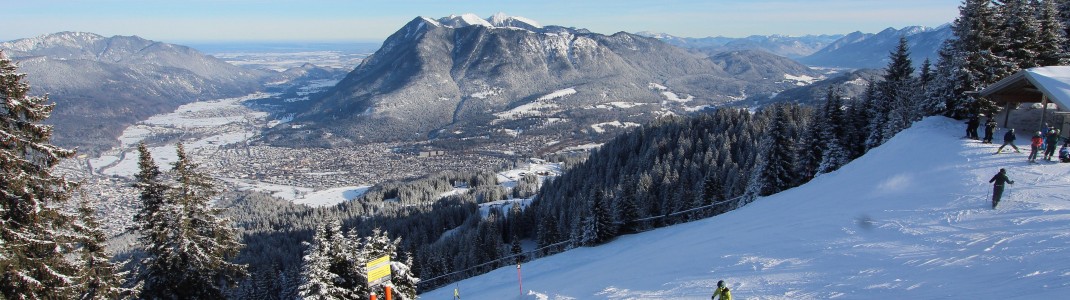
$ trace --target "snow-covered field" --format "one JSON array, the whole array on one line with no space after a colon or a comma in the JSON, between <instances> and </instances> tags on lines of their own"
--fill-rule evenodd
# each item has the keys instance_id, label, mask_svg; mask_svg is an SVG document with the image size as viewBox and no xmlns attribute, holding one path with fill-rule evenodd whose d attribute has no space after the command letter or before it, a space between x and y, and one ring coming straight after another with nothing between
<instances>
[{"instance_id":1,"label":"snow-covered field","mask_svg":"<svg viewBox=\"0 0 1070 300\"><path fill-rule=\"evenodd\" d=\"M193 132L206 133L206 137L196 140L186 142L187 151L191 152L197 149L216 148L220 146L245 141L257 133L255 127L247 125L264 120L268 114L264 112L254 111L244 107L241 102L271 96L264 93L254 93L247 96L196 102L180 106L174 112L152 116L144 121L129 127L119 136L120 146L105 153L99 157L91 160L92 165L102 174L130 177L137 173L137 144L155 134L171 134ZM171 163L177 160L174 145L150 147L150 152L157 163L165 168Z\"/></svg>"},{"instance_id":2,"label":"snow-covered field","mask_svg":"<svg viewBox=\"0 0 1070 300\"><path fill-rule=\"evenodd\" d=\"M932 116L836 172L825 174L805 185L758 200L746 207L712 218L618 238L602 247L576 249L523 265L523 296L519 290L516 267L510 266L421 295L425 299L451 299L455 286L463 299L709 299L717 280L727 280L736 299L1002 299L1006 298L1065 299L1070 289L1070 164L1048 162L1028 165L1025 154L993 154L997 146L959 139L963 125L958 121ZM999 209L990 209L991 176L1004 167L1016 184L1009 186Z\"/></svg>"},{"instance_id":3,"label":"snow-covered field","mask_svg":"<svg viewBox=\"0 0 1070 300\"><path fill-rule=\"evenodd\" d=\"M245 107L242 102L271 96L262 92L241 97L195 102L181 106L171 113L157 115L126 129L120 137L121 146L91 160L92 164L100 174L131 177L138 172L138 154L136 148L138 143L154 135L194 133L201 138L191 139L183 138L188 153L194 156L195 161L204 164L206 160L196 154L207 155L219 150L220 146L243 142L257 135L263 127L273 125L279 120L268 120L268 114ZM224 174L216 174L223 180L241 190L251 190L269 193L277 197L312 206L327 206L351 200L364 194L371 187L367 185L343 186L320 190L306 187L274 184L246 179L226 178ZM150 153L161 169L169 169L171 164L177 160L174 143L165 145L149 145ZM329 87L326 81L312 82L310 89ZM331 175L331 173L315 173L309 175Z\"/></svg>"}]
</instances>

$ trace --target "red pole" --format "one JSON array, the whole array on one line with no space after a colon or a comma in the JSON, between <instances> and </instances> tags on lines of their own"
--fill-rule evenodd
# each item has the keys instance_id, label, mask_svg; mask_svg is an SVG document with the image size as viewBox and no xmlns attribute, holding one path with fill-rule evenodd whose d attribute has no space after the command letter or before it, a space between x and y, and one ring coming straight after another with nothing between
<instances>
[{"instance_id":1,"label":"red pole","mask_svg":"<svg viewBox=\"0 0 1070 300\"><path fill-rule=\"evenodd\" d=\"M372 293L370 297L371 300L377 300L377 298L376 294Z\"/></svg>"},{"instance_id":2,"label":"red pole","mask_svg":"<svg viewBox=\"0 0 1070 300\"><path fill-rule=\"evenodd\" d=\"M521 270L521 266L518 262L517 266L518 278L520 295L523 296L522 279Z\"/></svg>"},{"instance_id":3,"label":"red pole","mask_svg":"<svg viewBox=\"0 0 1070 300\"><path fill-rule=\"evenodd\" d=\"M385 286L385 300L392 300L392 288L389 286Z\"/></svg>"}]
</instances>

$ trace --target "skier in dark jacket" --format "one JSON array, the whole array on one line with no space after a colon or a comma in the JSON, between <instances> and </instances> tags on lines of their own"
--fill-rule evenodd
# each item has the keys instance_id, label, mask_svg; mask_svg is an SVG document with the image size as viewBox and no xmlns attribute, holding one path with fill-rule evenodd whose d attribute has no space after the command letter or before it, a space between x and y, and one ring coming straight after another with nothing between
<instances>
[{"instance_id":1,"label":"skier in dark jacket","mask_svg":"<svg viewBox=\"0 0 1070 300\"><path fill-rule=\"evenodd\" d=\"M977 132L978 127L979 129L980 122L978 117L972 114L967 122L966 121L967 127L967 138L973 139L975 140L979 139Z\"/></svg>"},{"instance_id":2,"label":"skier in dark jacket","mask_svg":"<svg viewBox=\"0 0 1070 300\"><path fill-rule=\"evenodd\" d=\"M1000 170L989 182L994 184L992 203L992 208L995 209L1000 201L1004 188L1005 183L1014 184L1014 182L1007 177L1005 169L1001 168Z\"/></svg>"},{"instance_id":3,"label":"skier in dark jacket","mask_svg":"<svg viewBox=\"0 0 1070 300\"><path fill-rule=\"evenodd\" d=\"M1051 161L1052 158L1055 154L1059 140L1059 130L1053 129L1049 131L1046 137L1045 142L1046 147L1044 156L1045 160Z\"/></svg>"},{"instance_id":4,"label":"skier in dark jacket","mask_svg":"<svg viewBox=\"0 0 1070 300\"><path fill-rule=\"evenodd\" d=\"M1022 152L1018 149L1014 143L1016 139L1016 138L1013 127L1004 135L1004 143L998 149L996 153L997 154L1001 152L1003 148L1009 145L1014 148L1015 152L1020 153Z\"/></svg>"},{"instance_id":5,"label":"skier in dark jacket","mask_svg":"<svg viewBox=\"0 0 1070 300\"><path fill-rule=\"evenodd\" d=\"M996 128L997 124L992 118L988 118L985 124L985 135L983 141L983 143L992 143L993 136Z\"/></svg>"}]
</instances>

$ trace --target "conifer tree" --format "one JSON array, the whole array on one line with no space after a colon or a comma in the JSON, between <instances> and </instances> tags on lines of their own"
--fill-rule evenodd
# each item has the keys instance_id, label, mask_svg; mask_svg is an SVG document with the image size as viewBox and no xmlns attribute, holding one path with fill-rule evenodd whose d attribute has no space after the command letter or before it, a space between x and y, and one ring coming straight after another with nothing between
<instances>
[{"instance_id":1,"label":"conifer tree","mask_svg":"<svg viewBox=\"0 0 1070 300\"><path fill-rule=\"evenodd\" d=\"M333 257L339 253L334 252L340 240L333 240L341 237L340 228L340 223L334 221L329 225L319 225L314 233L312 241L307 243L307 249L303 258L302 270L301 274L303 279L298 291L298 296L302 299L315 299L320 300L356 298L354 293L338 285L342 280L339 274L332 272L331 268Z\"/></svg>"},{"instance_id":2,"label":"conifer tree","mask_svg":"<svg viewBox=\"0 0 1070 300\"><path fill-rule=\"evenodd\" d=\"M72 157L74 152L50 144L52 127L41 123L51 115L54 106L48 103L47 97L33 97L26 95L31 87L22 81L25 75L16 73L16 66L0 52L0 198L0 298L15 299L65 299L76 298L79 293L74 287L78 273L77 268L64 257L79 237L71 233L73 216L58 210L55 205L64 202L70 197L72 184L62 178L52 175L52 168L62 159Z\"/></svg>"},{"instance_id":3,"label":"conifer tree","mask_svg":"<svg viewBox=\"0 0 1070 300\"><path fill-rule=\"evenodd\" d=\"M845 143L849 137L847 127L850 126L849 121L843 109L844 104L839 90L831 86L826 97L827 100L823 109L823 118L828 125L823 132L822 138L826 148L821 157L815 173L820 174L831 172L846 164L850 159L850 155L848 147Z\"/></svg>"},{"instance_id":4,"label":"conifer tree","mask_svg":"<svg viewBox=\"0 0 1070 300\"><path fill-rule=\"evenodd\" d=\"M965 55L956 47L957 43L954 38L944 41L938 53L938 58L934 73L934 77L924 91L926 96L921 106L928 109L930 113L942 112L945 116L959 119L966 118L970 112L971 102L975 100L966 94L966 88L963 83L967 81L968 75L965 68Z\"/></svg>"},{"instance_id":5,"label":"conifer tree","mask_svg":"<svg viewBox=\"0 0 1070 300\"><path fill-rule=\"evenodd\" d=\"M236 231L225 218L220 217L221 210L213 207L210 202L218 193L211 178L199 171L197 166L186 153L182 144L176 146L178 158L172 169L175 186L171 187L159 179L160 173L144 145L139 146L140 160L137 186L141 189L142 209L135 217L142 232L142 238L149 243L139 281L142 285L141 298L222 298L226 287L235 283L237 279L246 275L245 266L229 262L241 248Z\"/></svg>"},{"instance_id":6,"label":"conifer tree","mask_svg":"<svg viewBox=\"0 0 1070 300\"><path fill-rule=\"evenodd\" d=\"M1005 75L995 78L997 80L1021 70L1039 66L1038 61L1041 49L1040 41L1041 33L1040 23L1037 19L1038 10L1033 0L1004 0L997 11L1002 17L1003 24L999 27L1000 35L997 41L997 55L1004 59L993 66L999 69L1000 74Z\"/></svg>"},{"instance_id":7,"label":"conifer tree","mask_svg":"<svg viewBox=\"0 0 1070 300\"><path fill-rule=\"evenodd\" d=\"M1070 62L1070 55L1066 54L1068 38L1065 25L1060 19L1059 5L1056 0L1046 0L1041 3L1039 18L1040 31L1037 43L1037 52L1038 50L1037 63L1040 66L1047 66L1064 65Z\"/></svg>"},{"instance_id":8,"label":"conifer tree","mask_svg":"<svg viewBox=\"0 0 1070 300\"><path fill-rule=\"evenodd\" d=\"M1002 16L993 5L991 0L965 0L960 8L960 16L953 22L952 29L956 37L954 45L955 49L954 55L960 55L956 59L963 63L961 66L964 73L956 79L964 92L969 92L979 91L986 86L1010 75L1009 61L997 54L1004 52L998 43L1002 35L999 29L1003 22ZM998 109L992 102L982 98L980 99L967 95L967 105L969 113L973 114L982 113L994 113Z\"/></svg>"},{"instance_id":9,"label":"conifer tree","mask_svg":"<svg viewBox=\"0 0 1070 300\"><path fill-rule=\"evenodd\" d=\"M889 65L885 68L885 74L882 81L877 85L878 99L876 103L878 107L885 107L878 112L886 115L880 120L885 122L881 124L877 124L871 129L882 131L879 138L871 142L870 149L882 144L899 132L907 128L915 121L920 119L920 114L917 110L919 106L914 102L915 98L914 91L917 87L917 80L913 76L915 70L911 61L906 37L901 37L895 52L891 53Z\"/></svg>"},{"instance_id":10,"label":"conifer tree","mask_svg":"<svg viewBox=\"0 0 1070 300\"><path fill-rule=\"evenodd\" d=\"M111 255L106 251L105 246L107 239L104 232L100 230L100 224L95 217L96 212L90 205L88 199L83 197L80 202L79 211L80 223L77 231L86 233L80 243L81 261L81 294L77 299L118 299L129 296L136 291L122 287L124 280L122 276L126 273L121 271L119 266L111 262Z\"/></svg>"},{"instance_id":11,"label":"conifer tree","mask_svg":"<svg viewBox=\"0 0 1070 300\"><path fill-rule=\"evenodd\" d=\"M791 188L797 181L796 165L795 148L796 143L793 135L792 118L790 108L786 105L775 105L768 108L773 110L771 114L772 120L761 143L761 147L758 153L758 159L753 171L747 191L748 198L752 199L759 196L767 196Z\"/></svg>"}]
</instances>

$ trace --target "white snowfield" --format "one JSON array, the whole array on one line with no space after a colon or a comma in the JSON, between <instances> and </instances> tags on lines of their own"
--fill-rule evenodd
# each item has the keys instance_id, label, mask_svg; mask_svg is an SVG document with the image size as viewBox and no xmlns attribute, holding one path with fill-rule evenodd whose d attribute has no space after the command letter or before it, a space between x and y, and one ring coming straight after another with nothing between
<instances>
[{"instance_id":1,"label":"white snowfield","mask_svg":"<svg viewBox=\"0 0 1070 300\"><path fill-rule=\"evenodd\" d=\"M523 265L523 296L519 290L515 265L422 294L422 299L451 299L455 286L463 299L709 299L718 279L727 281L735 299L1066 299L1070 288L1070 164L1049 162L1033 165L1026 163L1026 153L993 154L997 145L961 139L963 123L942 117L929 117L841 169L796 188L762 199L735 211L699 221L621 237L601 247L575 249ZM1009 185L998 210L991 209L989 180L1002 167L1017 184Z\"/></svg>"}]
</instances>

